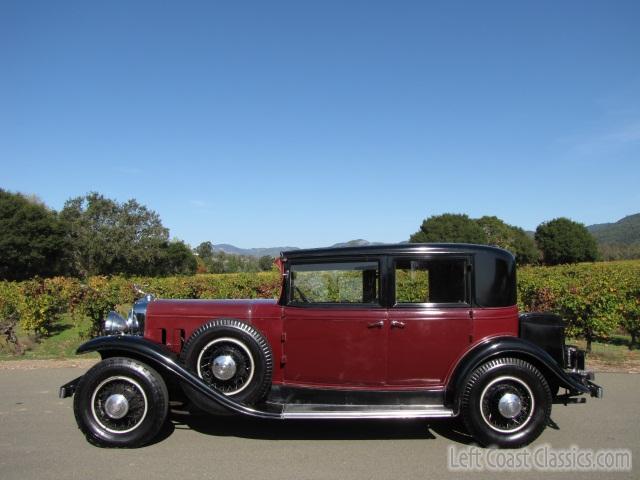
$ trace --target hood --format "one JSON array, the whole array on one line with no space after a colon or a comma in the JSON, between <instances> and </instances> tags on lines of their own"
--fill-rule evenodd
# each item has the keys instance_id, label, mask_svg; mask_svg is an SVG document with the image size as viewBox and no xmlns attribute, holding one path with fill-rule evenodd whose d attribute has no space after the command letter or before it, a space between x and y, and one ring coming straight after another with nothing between
<instances>
[{"instance_id":1,"label":"hood","mask_svg":"<svg viewBox=\"0 0 640 480\"><path fill-rule=\"evenodd\" d=\"M175 300L159 299L149 303L147 313L148 317L204 317L208 318L226 316L238 319L249 319L255 315L264 316L272 316L267 313L273 312L274 316L278 314L279 308L276 300L272 299L221 300L201 300L203 299Z\"/></svg>"}]
</instances>

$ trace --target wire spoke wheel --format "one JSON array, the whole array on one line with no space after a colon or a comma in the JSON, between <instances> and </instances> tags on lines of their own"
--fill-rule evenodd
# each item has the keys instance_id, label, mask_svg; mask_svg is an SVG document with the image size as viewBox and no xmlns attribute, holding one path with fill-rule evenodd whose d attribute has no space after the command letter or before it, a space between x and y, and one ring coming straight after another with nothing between
<instances>
[{"instance_id":1,"label":"wire spoke wheel","mask_svg":"<svg viewBox=\"0 0 640 480\"><path fill-rule=\"evenodd\" d=\"M147 397L142 388L138 383L130 378L122 376L114 376L103 381L95 388L91 401L92 413L96 421L107 431L113 433L127 433L138 427L146 416L148 409Z\"/></svg>"},{"instance_id":2,"label":"wire spoke wheel","mask_svg":"<svg viewBox=\"0 0 640 480\"><path fill-rule=\"evenodd\" d=\"M524 382L514 377L504 376L496 379L489 383L482 392L480 401L481 405L481 413L484 420L492 429L502 433L513 433L523 428L530 420L535 404L532 392Z\"/></svg>"},{"instance_id":3,"label":"wire spoke wheel","mask_svg":"<svg viewBox=\"0 0 640 480\"><path fill-rule=\"evenodd\" d=\"M255 365L253 357L247 346L237 339L229 337L222 337L209 342L201 351L197 360L197 368L198 376L204 380L207 384L227 395L233 395L241 392L249 385L254 375Z\"/></svg>"}]
</instances>

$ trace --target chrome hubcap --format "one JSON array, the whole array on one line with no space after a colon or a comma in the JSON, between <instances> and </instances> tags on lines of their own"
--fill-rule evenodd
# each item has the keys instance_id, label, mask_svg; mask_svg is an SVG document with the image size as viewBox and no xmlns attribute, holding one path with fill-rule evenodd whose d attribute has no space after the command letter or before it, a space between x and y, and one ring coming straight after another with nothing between
<instances>
[{"instance_id":1,"label":"chrome hubcap","mask_svg":"<svg viewBox=\"0 0 640 480\"><path fill-rule=\"evenodd\" d=\"M519 396L513 393L505 393L500 399L498 403L498 409L501 415L506 418L514 418L521 412L522 408L522 404L521 400Z\"/></svg>"},{"instance_id":2,"label":"chrome hubcap","mask_svg":"<svg viewBox=\"0 0 640 480\"><path fill-rule=\"evenodd\" d=\"M220 380L229 380L236 374L237 366L235 361L231 355L220 355L213 360L212 365L212 372L215 377Z\"/></svg>"},{"instance_id":3,"label":"chrome hubcap","mask_svg":"<svg viewBox=\"0 0 640 480\"><path fill-rule=\"evenodd\" d=\"M111 394L106 400L104 404L104 408L105 412L110 418L115 419L120 419L126 416L129 410L129 403L125 396L121 394Z\"/></svg>"}]
</instances>

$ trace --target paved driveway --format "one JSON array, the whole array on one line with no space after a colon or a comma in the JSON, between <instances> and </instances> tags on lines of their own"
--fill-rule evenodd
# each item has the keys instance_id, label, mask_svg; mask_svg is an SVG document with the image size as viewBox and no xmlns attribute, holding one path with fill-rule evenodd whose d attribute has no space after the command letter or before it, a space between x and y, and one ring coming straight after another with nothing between
<instances>
[{"instance_id":1,"label":"paved driveway","mask_svg":"<svg viewBox=\"0 0 640 480\"><path fill-rule=\"evenodd\" d=\"M42 368L30 370L0 370L0 480L19 479L179 479L204 478L227 479L340 479L371 478L394 479L469 478L512 478L513 474L498 474L491 472L450 472L447 468L447 447L465 448L470 439L455 430L450 422L438 422L427 425L424 421L296 421L280 422L233 418L193 417L176 411L172 415L172 424L157 443L144 448L133 450L100 449L89 445L76 427L70 399L57 399L58 386L82 373L84 368ZM605 387L605 398L574 406L554 406L552 418L558 427L547 429L535 445L549 444L554 448L567 448L573 445L589 449L630 448L636 461L640 463L640 374L600 374L596 380ZM637 468L630 472L553 474L563 478L640 478ZM518 478L541 478L551 476L538 472L517 473Z\"/></svg>"}]
</instances>

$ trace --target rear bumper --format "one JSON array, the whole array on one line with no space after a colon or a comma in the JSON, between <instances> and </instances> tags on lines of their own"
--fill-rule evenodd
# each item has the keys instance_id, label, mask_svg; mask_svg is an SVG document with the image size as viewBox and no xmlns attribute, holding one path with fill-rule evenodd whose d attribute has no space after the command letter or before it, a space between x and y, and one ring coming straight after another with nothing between
<instances>
[{"instance_id":1,"label":"rear bumper","mask_svg":"<svg viewBox=\"0 0 640 480\"><path fill-rule=\"evenodd\" d=\"M566 345L564 349L565 367L567 370L567 374L577 382L588 388L591 397L602 398L604 393L603 388L594 383L595 377L594 372L585 368L586 360L586 352L572 345Z\"/></svg>"},{"instance_id":2,"label":"rear bumper","mask_svg":"<svg viewBox=\"0 0 640 480\"><path fill-rule=\"evenodd\" d=\"M576 382L584 386L588 391L590 397L603 398L604 393L604 389L600 386L593 382L595 375L592 371L584 370L571 370L566 372L569 377ZM588 392L581 392L569 390L566 390L566 393L555 396L554 403L568 405L566 404L586 403L586 398L582 395Z\"/></svg>"},{"instance_id":3,"label":"rear bumper","mask_svg":"<svg viewBox=\"0 0 640 480\"><path fill-rule=\"evenodd\" d=\"M594 383L593 380L595 380L595 375L593 371L587 370L574 370L567 373L578 382L586 386L589 389L590 397L603 398L604 391L602 387Z\"/></svg>"},{"instance_id":4,"label":"rear bumper","mask_svg":"<svg viewBox=\"0 0 640 480\"><path fill-rule=\"evenodd\" d=\"M594 383L589 381L588 386L590 390L591 397L602 398L603 398L604 394L604 388Z\"/></svg>"}]
</instances>

